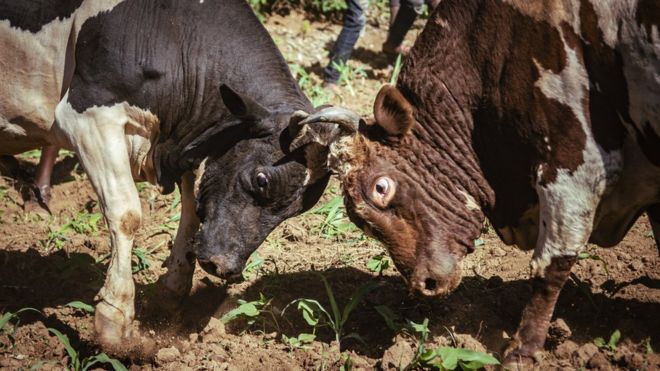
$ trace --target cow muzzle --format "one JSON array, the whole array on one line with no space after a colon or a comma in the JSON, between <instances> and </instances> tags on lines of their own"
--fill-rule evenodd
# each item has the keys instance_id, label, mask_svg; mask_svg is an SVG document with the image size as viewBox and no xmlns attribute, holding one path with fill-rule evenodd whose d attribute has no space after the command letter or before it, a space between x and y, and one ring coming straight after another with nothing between
<instances>
[{"instance_id":1,"label":"cow muzzle","mask_svg":"<svg viewBox=\"0 0 660 371\"><path fill-rule=\"evenodd\" d=\"M439 264L435 264L432 262L422 262L418 264L408 282L411 290L419 293L425 296L445 296L451 293L460 284L462 276L460 266L452 257Z\"/></svg>"},{"instance_id":2,"label":"cow muzzle","mask_svg":"<svg viewBox=\"0 0 660 371\"><path fill-rule=\"evenodd\" d=\"M207 273L220 278L227 279L231 279L236 278L241 275L243 267L243 263L228 259L219 255L203 258L198 257L198 261L200 265Z\"/></svg>"}]
</instances>

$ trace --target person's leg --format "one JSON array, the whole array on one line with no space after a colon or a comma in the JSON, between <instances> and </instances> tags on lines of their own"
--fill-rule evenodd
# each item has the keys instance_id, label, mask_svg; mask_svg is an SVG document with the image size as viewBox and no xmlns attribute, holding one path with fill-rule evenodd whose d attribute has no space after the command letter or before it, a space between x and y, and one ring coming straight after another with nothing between
<instances>
[{"instance_id":1,"label":"person's leg","mask_svg":"<svg viewBox=\"0 0 660 371\"><path fill-rule=\"evenodd\" d=\"M400 0L391 0L390 3L390 26L393 24L399 9L400 9Z\"/></svg>"},{"instance_id":2,"label":"person's leg","mask_svg":"<svg viewBox=\"0 0 660 371\"><path fill-rule=\"evenodd\" d=\"M335 83L339 80L340 72L333 66L336 64L346 63L350 57L353 49L366 23L366 11L368 4L368 0L347 0L347 9L345 13L343 27L330 54L330 61L328 65L324 70L324 81L327 83Z\"/></svg>"},{"instance_id":3,"label":"person's leg","mask_svg":"<svg viewBox=\"0 0 660 371\"><path fill-rule=\"evenodd\" d=\"M413 24L417 16L422 10L424 4L424 0L401 0L401 6L394 19L391 24L387 39L383 45L383 51L388 54L398 54L403 52L401 45L407 33Z\"/></svg>"}]
</instances>

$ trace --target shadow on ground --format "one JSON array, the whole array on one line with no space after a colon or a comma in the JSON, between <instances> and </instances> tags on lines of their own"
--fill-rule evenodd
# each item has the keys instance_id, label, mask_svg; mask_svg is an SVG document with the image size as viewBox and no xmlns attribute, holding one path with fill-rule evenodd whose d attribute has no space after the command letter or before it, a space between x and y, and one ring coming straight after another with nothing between
<instances>
[{"instance_id":1,"label":"shadow on ground","mask_svg":"<svg viewBox=\"0 0 660 371\"><path fill-rule=\"evenodd\" d=\"M479 340L491 351L500 351L506 342L503 333L512 334L515 330L523 307L531 292L531 285L523 279L504 282L498 277L487 279L467 276L455 292L445 299L412 297L398 275L376 277L353 268L331 268L321 273L331 285L337 302L341 310L360 285L374 281L380 284L355 309L346 324L345 334L357 333L365 342L348 339L342 342L342 349L379 359L391 344L394 333L373 307L386 305L403 319L419 322L428 317L432 335L449 336L450 326L454 326L451 331L460 334L468 334ZM67 254L62 250L43 256L33 248L25 252L0 251L0 308L8 311L30 306L39 310L60 306L75 300L92 303L95 295L102 285L106 267L88 254L82 253ZM658 348L658 334L652 331L660 327L660 304L633 299L612 298L602 293L592 293L590 287L582 282L571 280L567 284L560 297L555 316L563 318L572 330L572 340L579 344L590 342L597 336L608 336L612 328L618 328L625 338L638 342L650 337L653 348ZM292 301L301 297L317 300L330 311L328 296L319 275L313 272L299 272L267 275L253 281L240 298L256 301L261 293L271 300L272 317L264 315L251 329L259 331L282 333L292 337L311 330L294 306L289 307L283 317L280 312ZM153 318L169 318L166 323L175 324L178 334L185 337L204 328L212 316L218 316L236 306L236 298L228 295L223 285L205 278L196 283L196 290L182 302L181 312L175 321L165 313L146 311L138 304L138 320L143 321L145 330L160 327ZM79 341L75 331L52 316L27 315L22 320L23 324L41 320L46 326L56 325L71 337L73 342ZM156 284L137 286L139 303L154 301L158 290ZM638 284L653 288L660 284L657 280L644 277L627 283L617 283L617 287ZM334 333L326 327L318 330L318 340L329 343L334 340ZM229 326L229 331L237 333L246 329L246 324L238 321Z\"/></svg>"}]
</instances>

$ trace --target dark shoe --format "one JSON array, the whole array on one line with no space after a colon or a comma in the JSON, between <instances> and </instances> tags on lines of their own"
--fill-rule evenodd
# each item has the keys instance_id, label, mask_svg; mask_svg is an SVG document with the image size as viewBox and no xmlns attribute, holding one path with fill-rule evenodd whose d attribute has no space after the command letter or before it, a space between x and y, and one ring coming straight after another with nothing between
<instances>
[{"instance_id":1,"label":"dark shoe","mask_svg":"<svg viewBox=\"0 0 660 371\"><path fill-rule=\"evenodd\" d=\"M405 57L410 51L410 48L402 45L394 46L390 45L387 42L383 44L382 49L383 53L384 53L390 57L395 57L399 55L400 54Z\"/></svg>"}]
</instances>

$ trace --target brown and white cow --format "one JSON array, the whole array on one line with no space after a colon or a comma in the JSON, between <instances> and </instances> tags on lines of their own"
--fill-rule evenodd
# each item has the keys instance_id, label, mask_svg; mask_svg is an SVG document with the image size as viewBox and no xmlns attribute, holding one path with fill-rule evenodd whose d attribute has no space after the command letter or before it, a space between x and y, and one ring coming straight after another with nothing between
<instances>
[{"instance_id":1,"label":"brown and white cow","mask_svg":"<svg viewBox=\"0 0 660 371\"><path fill-rule=\"evenodd\" d=\"M527 362L542 348L557 298L578 254L589 241L605 247L617 244L640 215L648 210L658 233L660 190L660 3L656 0L623 1L556 0L444 0L435 11L404 64L396 87L385 85L376 97L373 122L362 126L357 136L343 138L332 146L330 164L343 184L347 209L352 221L385 244L408 285L426 295L446 295L461 282L460 260L472 250L475 241L487 216L505 243L534 250L532 261L534 289L518 330L506 354L506 363Z\"/></svg>"}]
</instances>

